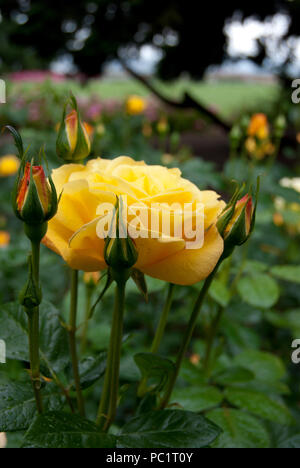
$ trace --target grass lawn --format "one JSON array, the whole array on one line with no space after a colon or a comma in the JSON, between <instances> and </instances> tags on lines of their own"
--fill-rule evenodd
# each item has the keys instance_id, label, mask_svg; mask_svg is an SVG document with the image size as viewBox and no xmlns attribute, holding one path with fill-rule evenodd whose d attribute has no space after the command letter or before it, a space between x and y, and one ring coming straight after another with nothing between
<instances>
[{"instance_id":1,"label":"grass lawn","mask_svg":"<svg viewBox=\"0 0 300 468\"><path fill-rule=\"evenodd\" d=\"M162 83L157 81L157 85L165 94L175 98L179 98L185 90L190 91L194 96L207 105L215 108L225 118L244 111L255 110L255 111L266 110L269 105L272 104L278 95L279 87L272 84L260 84L233 82L212 83L181 80L171 83ZM149 95L148 90L135 80L128 79L126 80L110 80L94 81L90 83L89 89L100 94L104 98L123 98L133 93L145 96Z\"/></svg>"},{"instance_id":2,"label":"grass lawn","mask_svg":"<svg viewBox=\"0 0 300 468\"><path fill-rule=\"evenodd\" d=\"M214 108L218 114L225 118L230 118L248 111L255 112L263 111L267 112L271 104L274 103L279 91L279 86L272 84L261 84L234 82L221 82L211 83L203 81L193 81L181 79L171 83L165 83L155 80L156 85L162 92L168 96L179 99L186 90L201 102ZM55 83L56 90L67 94L71 89L75 95L84 95L97 94L103 99L124 99L131 94L136 94L147 97L150 93L142 84L133 79L109 79L105 79L91 80L87 85L83 87L77 82L73 80L68 80L62 83ZM20 86L25 93L27 89L31 89L35 85L31 83L18 83L8 87L8 99ZM47 93L47 83L43 91Z\"/></svg>"}]
</instances>

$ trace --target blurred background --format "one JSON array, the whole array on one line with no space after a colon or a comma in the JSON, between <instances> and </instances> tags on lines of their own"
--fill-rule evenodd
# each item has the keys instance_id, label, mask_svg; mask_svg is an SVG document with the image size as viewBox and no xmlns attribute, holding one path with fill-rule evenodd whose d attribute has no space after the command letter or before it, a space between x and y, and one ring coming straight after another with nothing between
<instances>
[{"instance_id":1,"label":"blurred background","mask_svg":"<svg viewBox=\"0 0 300 468\"><path fill-rule=\"evenodd\" d=\"M120 1L101 0L72 2L16 0L0 0L0 73L7 83L7 98L10 108L1 107L1 120L28 127L55 124L59 116L54 104L71 89L82 99L86 119L93 123L98 122L100 115L114 114L130 94L137 94L148 99L148 121L159 120L158 114L171 114L172 129L180 132L180 144L189 146L201 156L223 163L228 149L226 132L234 121L245 112L263 111L273 115L283 111L288 114L295 134L300 128L299 119L294 107L290 106L291 79L300 73L300 34L298 21L300 2L296 0L238 2L234 1L219 4L211 3L200 9L196 3L187 6L183 1L167 0L163 2L142 0ZM186 110L184 117L176 120L176 112ZM110 152L123 150L110 145ZM291 138L290 145L295 147L295 138ZM151 133L149 126L144 132ZM106 153L106 145L101 148Z\"/></svg>"},{"instance_id":2,"label":"blurred background","mask_svg":"<svg viewBox=\"0 0 300 468\"><path fill-rule=\"evenodd\" d=\"M258 174L263 178L255 232L245 248L237 249L230 264L225 265L213 285L199 322L190 354L184 365L176 398L187 410L206 412L220 404L229 406L224 417L221 408L208 413L225 431L215 446L244 447L261 447L300 444L299 367L291 362L291 341L300 337L300 163L300 106L292 102L293 80L300 77L300 0L201 2L177 0L79 0L75 1L37 0L0 0L0 78L6 82L6 104L0 104L0 126L11 124L19 130L31 154L36 155L44 144L51 169L62 164L55 151L58 126L65 100L71 91L76 95L83 119L91 126L92 157L112 158L124 154L148 163L180 168L183 174L201 189L213 188L227 200L232 192L232 179L254 185ZM27 243L20 223L12 214L10 194L19 165L11 136L5 131L0 139L0 304L15 301L27 275ZM149 302L145 303L132 282L128 287L127 309L125 328L127 333L121 370L121 380L131 396L130 402L123 403L118 423L128 419L135 405L135 386L140 374L132 359L133 353L148 350L166 297L166 284L148 277ZM67 318L69 277L62 260L44 247L41 272L45 301L51 301ZM199 290L198 286L177 288L167 333L161 351L164 356L175 356L189 309ZM83 356L97 356L107 347L113 298L110 290L95 312L92 326L88 325L83 340ZM203 379L201 368L206 343L221 307L223 315L214 345L210 378ZM22 380L22 366L9 355L10 361L0 369L0 382L8 376ZM231 402L223 402L223 391L227 385L253 392ZM80 324L88 304L90 288L81 280L80 291ZM0 338L11 339L4 313L10 313L5 305L1 305L0 322ZM97 385L89 388L90 396L88 414L93 418L100 391ZM94 301L102 287L97 283L92 290ZM18 434L9 438L10 447L19 443Z\"/></svg>"}]
</instances>

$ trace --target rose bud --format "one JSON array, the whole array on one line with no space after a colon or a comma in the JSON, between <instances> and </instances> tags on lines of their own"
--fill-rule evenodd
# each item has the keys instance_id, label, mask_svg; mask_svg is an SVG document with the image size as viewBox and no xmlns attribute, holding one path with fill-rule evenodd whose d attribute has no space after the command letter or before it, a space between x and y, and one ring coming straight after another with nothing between
<instances>
[{"instance_id":1,"label":"rose bud","mask_svg":"<svg viewBox=\"0 0 300 468\"><path fill-rule=\"evenodd\" d=\"M88 157L91 151L91 140L90 140L93 130L91 126L81 121L80 116L75 98L73 96L71 100L73 109L70 113L66 114L66 105L63 114L62 121L59 127L56 145L56 149L58 156L67 162L71 162L78 163Z\"/></svg>"},{"instance_id":2,"label":"rose bud","mask_svg":"<svg viewBox=\"0 0 300 468\"><path fill-rule=\"evenodd\" d=\"M284 115L279 115L276 119L274 123L274 134L275 138L281 140L286 130L287 124L286 119Z\"/></svg>"},{"instance_id":3,"label":"rose bud","mask_svg":"<svg viewBox=\"0 0 300 468\"><path fill-rule=\"evenodd\" d=\"M25 223L25 230L28 237L32 240L40 241L43 237L47 228L47 221L54 217L57 211L58 205L57 195L55 187L51 177L47 179L42 165L37 166L23 160L21 165L13 194L13 205L16 216Z\"/></svg>"},{"instance_id":4,"label":"rose bud","mask_svg":"<svg viewBox=\"0 0 300 468\"><path fill-rule=\"evenodd\" d=\"M122 217L122 199L118 199L115 210L110 232L106 240L104 250L104 258L106 263L110 268L113 279L117 282L126 282L129 278L131 274L131 270L137 261L138 255L133 240L129 237L126 226L124 224Z\"/></svg>"},{"instance_id":5,"label":"rose bud","mask_svg":"<svg viewBox=\"0 0 300 468\"><path fill-rule=\"evenodd\" d=\"M234 247L243 245L249 238L254 228L259 190L259 180L258 180L255 203L254 205L252 195L247 194L238 200L239 197L243 189L237 190L233 197L221 215L217 224L218 229L224 240L224 248L223 259L227 258L233 251Z\"/></svg>"}]
</instances>

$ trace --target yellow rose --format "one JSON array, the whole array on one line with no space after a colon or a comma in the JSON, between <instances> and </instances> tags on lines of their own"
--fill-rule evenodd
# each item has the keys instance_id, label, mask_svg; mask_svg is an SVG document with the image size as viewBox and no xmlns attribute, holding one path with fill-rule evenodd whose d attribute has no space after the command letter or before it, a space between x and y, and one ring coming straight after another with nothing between
<instances>
[{"instance_id":1,"label":"yellow rose","mask_svg":"<svg viewBox=\"0 0 300 468\"><path fill-rule=\"evenodd\" d=\"M142 114L145 111L146 107L146 103L144 99L139 96L135 95L132 95L127 99L126 104L126 110L129 115L138 115Z\"/></svg>"},{"instance_id":2,"label":"yellow rose","mask_svg":"<svg viewBox=\"0 0 300 468\"><path fill-rule=\"evenodd\" d=\"M128 209L137 204L146 212L147 219L153 216L158 216L160 223L159 231L153 232L151 226L140 226L140 236L133 239L138 253L138 260L135 267L147 275L176 284L187 285L196 283L209 275L217 263L223 251L223 241L215 225L218 216L223 209L225 204L214 191L200 191L194 184L182 178L179 169L170 169L160 166L151 166L124 156L111 160L96 159L88 162L87 166L71 164L63 166L53 171L53 180L57 190L62 196L57 214L49 223L49 229L43 243L64 258L71 268L91 272L105 270L107 266L104 260L104 239L98 234L107 219L102 211L104 203L115 206L116 196L126 198ZM178 224L182 222L182 213L178 210L172 211L169 207L175 203L181 207L188 203L191 208L189 214L194 223L197 207L202 204L204 215L204 243L198 248L189 249L186 236L178 237ZM173 223L172 232L168 232L162 221L171 216ZM132 220L128 217L128 229L132 227Z\"/></svg>"},{"instance_id":3,"label":"yellow rose","mask_svg":"<svg viewBox=\"0 0 300 468\"><path fill-rule=\"evenodd\" d=\"M15 175L18 171L20 164L20 162L18 158L14 155L7 155L0 158L0 176L5 177L13 175Z\"/></svg>"}]
</instances>

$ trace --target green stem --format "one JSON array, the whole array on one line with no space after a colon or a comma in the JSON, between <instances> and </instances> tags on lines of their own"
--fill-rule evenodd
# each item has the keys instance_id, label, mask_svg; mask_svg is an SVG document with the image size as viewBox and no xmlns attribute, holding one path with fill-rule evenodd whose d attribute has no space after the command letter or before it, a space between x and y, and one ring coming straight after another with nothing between
<instances>
[{"instance_id":1,"label":"green stem","mask_svg":"<svg viewBox=\"0 0 300 468\"><path fill-rule=\"evenodd\" d=\"M172 303L175 285L169 282L167 298L165 303L164 308L159 321L154 338L150 351L151 353L155 354L157 353L164 333ZM139 385L138 392L138 396L142 396L146 393L147 387L147 379L143 378Z\"/></svg>"},{"instance_id":2,"label":"green stem","mask_svg":"<svg viewBox=\"0 0 300 468\"><path fill-rule=\"evenodd\" d=\"M219 307L215 318L210 328L209 334L206 345L206 349L204 358L203 363L204 370L207 377L209 377L210 373L211 355L213 347L214 341L216 337L224 310L224 308L223 307Z\"/></svg>"},{"instance_id":3,"label":"green stem","mask_svg":"<svg viewBox=\"0 0 300 468\"><path fill-rule=\"evenodd\" d=\"M168 316L171 308L173 297L175 285L170 283L168 288L168 292L166 301L164 307L155 335L151 348L151 353L155 354L157 353L164 333L167 322Z\"/></svg>"},{"instance_id":4,"label":"green stem","mask_svg":"<svg viewBox=\"0 0 300 468\"><path fill-rule=\"evenodd\" d=\"M178 353L175 367L175 371L172 377L169 382L164 396L160 405L161 409L165 408L168 404L172 394L174 386L177 380L182 363L195 328L198 317L203 303L207 293L213 280L219 265L215 269L206 280L203 286L194 306L193 311L180 348Z\"/></svg>"},{"instance_id":5,"label":"green stem","mask_svg":"<svg viewBox=\"0 0 300 468\"><path fill-rule=\"evenodd\" d=\"M110 339L107 362L107 367L104 380L104 384L97 419L97 423L104 431L108 430L115 418L117 408L118 400L119 374L121 351L123 328L123 322L125 299L125 288L126 282L118 282L116 288L115 297L115 301Z\"/></svg>"},{"instance_id":6,"label":"green stem","mask_svg":"<svg viewBox=\"0 0 300 468\"><path fill-rule=\"evenodd\" d=\"M41 387L40 376L40 369L39 346L39 311L38 307L33 309L27 310L28 317L29 335L29 350L30 358L31 376L34 393L38 412L41 414L43 410L42 399L40 391Z\"/></svg>"},{"instance_id":7,"label":"green stem","mask_svg":"<svg viewBox=\"0 0 300 468\"><path fill-rule=\"evenodd\" d=\"M26 310L28 317L29 343L30 364L31 370L31 376L34 393L38 412L42 413L43 410L42 399L40 391L41 387L40 376L40 368L39 345L39 308L37 307L33 309ZM31 242L32 252L32 270L35 282L39 286L39 276L40 254L40 242Z\"/></svg>"},{"instance_id":8,"label":"green stem","mask_svg":"<svg viewBox=\"0 0 300 468\"><path fill-rule=\"evenodd\" d=\"M76 341L77 319L78 297L78 271L72 269L71 290L70 319L69 326L69 339L71 358L75 385L77 398L78 409L81 416L85 417L85 409L84 400L80 383L79 367L78 360Z\"/></svg>"},{"instance_id":9,"label":"green stem","mask_svg":"<svg viewBox=\"0 0 300 468\"><path fill-rule=\"evenodd\" d=\"M85 312L85 316L84 320L82 333L81 338L81 352L83 355L86 349L89 320L91 309L91 301L93 293L93 288L86 286L86 297Z\"/></svg>"}]
</instances>

